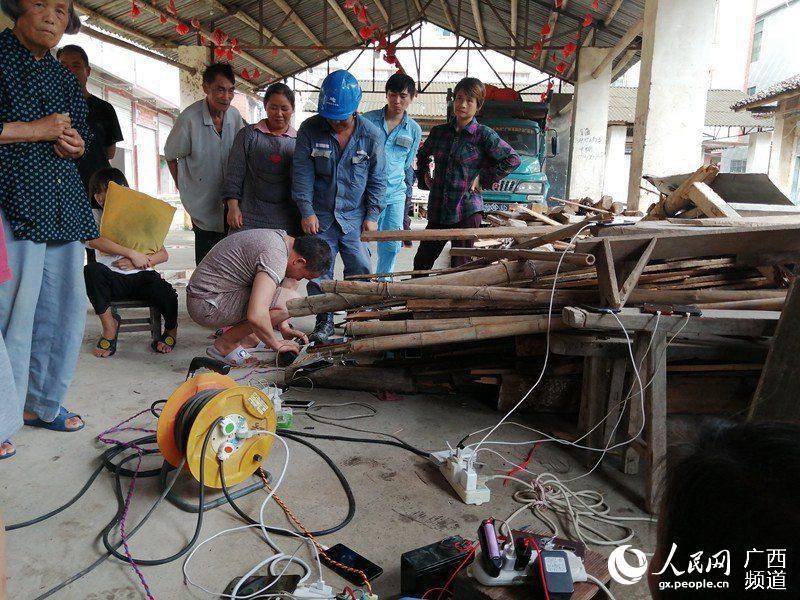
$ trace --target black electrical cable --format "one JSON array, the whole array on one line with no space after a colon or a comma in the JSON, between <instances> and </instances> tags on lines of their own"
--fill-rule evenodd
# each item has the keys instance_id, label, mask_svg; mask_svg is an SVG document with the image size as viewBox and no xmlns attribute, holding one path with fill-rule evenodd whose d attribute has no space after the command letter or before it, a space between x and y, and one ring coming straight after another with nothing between
<instances>
[{"instance_id":1,"label":"black electrical cable","mask_svg":"<svg viewBox=\"0 0 800 600\"><path fill-rule=\"evenodd\" d=\"M350 523L354 517L356 512L355 498L351 486L343 473L329 456L321 449L305 440L294 437L294 432L288 432L281 430L278 434L308 447L320 456L330 467L338 479L347 498L348 504L348 511L346 516L339 524L322 530L309 532L313 537L320 537L334 533L342 529ZM253 519L242 510L229 495L221 462L220 464L220 477L223 493L232 507L240 517L250 524L260 525L260 522ZM288 537L294 537L291 533L265 525L267 532ZM307 537L304 533L297 532L303 537Z\"/></svg>"},{"instance_id":2,"label":"black electrical cable","mask_svg":"<svg viewBox=\"0 0 800 600\"><path fill-rule=\"evenodd\" d=\"M205 457L209 441L214 430L223 418L219 416L213 423L205 435L200 455L199 498L198 498L200 509L197 514L196 527L193 535L189 542L177 552L170 556L159 559L145 559L135 558L131 559L117 551L121 542L114 546L109 542L109 533L119 524L124 508L124 500L119 473L115 473L115 489L120 507L117 514L102 532L102 541L107 551L116 558L126 562L132 561L141 566L156 566L166 564L180 558L190 550L198 540L202 527L205 497L204 474Z\"/></svg>"},{"instance_id":3,"label":"black electrical cable","mask_svg":"<svg viewBox=\"0 0 800 600\"><path fill-rule=\"evenodd\" d=\"M35 600L44 600L89 573L113 555L109 552L106 552L94 562L69 578L36 598ZM183 467L185 460L181 464L172 480L165 487L162 493L142 518L126 537L129 539L142 527L159 505L169 493L177 481L180 471ZM135 454L123 459L120 464L136 458ZM119 541L116 547L122 546L122 541ZM119 447L120 453L125 447Z\"/></svg>"},{"instance_id":4,"label":"black electrical cable","mask_svg":"<svg viewBox=\"0 0 800 600\"><path fill-rule=\"evenodd\" d=\"M316 439L334 440L358 443L362 443L384 445L392 446L401 448L422 457L428 458L430 454L409 444L393 440L384 440L361 438L357 438L323 434L318 434L296 431L291 431L291 435ZM284 435L284 431L280 431L280 435Z\"/></svg>"}]
</instances>

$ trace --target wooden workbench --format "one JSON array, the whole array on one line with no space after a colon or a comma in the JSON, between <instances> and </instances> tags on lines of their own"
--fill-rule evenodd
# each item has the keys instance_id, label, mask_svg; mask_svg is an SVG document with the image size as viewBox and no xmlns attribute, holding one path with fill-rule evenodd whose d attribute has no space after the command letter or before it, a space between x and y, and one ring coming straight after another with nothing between
<instances>
[{"instance_id":1,"label":"wooden workbench","mask_svg":"<svg viewBox=\"0 0 800 600\"><path fill-rule=\"evenodd\" d=\"M623 449L623 471L630 474L637 473L640 457L645 461L645 483L644 506L652 514L657 512L666 463L667 439L666 424L667 340L679 332L681 336L711 339L718 343L735 338L764 339L774 335L780 316L779 311L757 311L705 310L699 317L660 316L644 313L639 308L624 308L616 315L594 312L581 308L565 307L562 314L563 323L574 329L621 333L621 323L632 338L635 364L640 365L639 376L645 387L642 398L637 387L625 413L618 435L623 440L637 438ZM607 424L618 420L625 390L630 389L625 380L632 381L631 358L617 356L587 356L584 371L584 381L579 418L579 434L587 432L606 414L610 414ZM610 432L608 427L598 427L585 441L591 447L602 447Z\"/></svg>"}]
</instances>

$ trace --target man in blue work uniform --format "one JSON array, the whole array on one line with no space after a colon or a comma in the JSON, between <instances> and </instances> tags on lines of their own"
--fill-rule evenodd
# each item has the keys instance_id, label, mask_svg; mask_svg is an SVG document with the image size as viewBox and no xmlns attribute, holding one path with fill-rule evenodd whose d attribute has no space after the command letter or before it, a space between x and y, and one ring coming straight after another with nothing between
<instances>
[{"instance_id":1,"label":"man in blue work uniform","mask_svg":"<svg viewBox=\"0 0 800 600\"><path fill-rule=\"evenodd\" d=\"M341 253L345 276L371 273L369 248L360 238L362 231L376 231L386 191L386 178L382 134L374 125L356 113L362 94L356 78L344 69L329 73L321 85L318 104L318 114L303 122L298 131L293 163L292 196L302 215L301 227L307 235L318 235L329 244L333 260L329 271L308 284L308 295L322 294L319 280L332 279L336 255ZM313 341L324 342L333 335L333 314L318 314L314 333L309 337Z\"/></svg>"},{"instance_id":2,"label":"man in blue work uniform","mask_svg":"<svg viewBox=\"0 0 800 600\"><path fill-rule=\"evenodd\" d=\"M364 113L364 118L375 124L383 135L386 167L387 187L384 208L378 220L378 231L403 230L407 201L411 198L414 179L413 161L418 149L421 137L421 127L408 115L407 110L416 95L416 88L414 79L403 73L396 73L387 80L386 89L387 104L384 108ZM394 271L396 259L401 247L401 241L378 242L378 254L377 273L390 273Z\"/></svg>"}]
</instances>

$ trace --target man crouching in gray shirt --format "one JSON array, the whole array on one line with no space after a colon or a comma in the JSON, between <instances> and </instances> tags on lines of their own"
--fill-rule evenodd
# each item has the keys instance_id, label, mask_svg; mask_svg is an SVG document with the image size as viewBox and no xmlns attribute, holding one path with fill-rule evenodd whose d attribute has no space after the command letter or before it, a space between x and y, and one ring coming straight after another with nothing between
<instances>
[{"instance_id":1,"label":"man crouching in gray shirt","mask_svg":"<svg viewBox=\"0 0 800 600\"><path fill-rule=\"evenodd\" d=\"M249 342L251 346L259 340L267 347L277 352L299 352L300 347L292 338L298 338L307 343L306 335L292 328L286 306L288 300L299 296L297 289L299 280L316 278L331 267L331 252L328 244L319 238L313 237L292 238L280 230L254 229L239 232L229 236L214 246L194 271L187 288L187 306L190 317L199 325L210 328L227 328L207 351L209 356L233 366L240 366L252 362L253 358L243 345ZM276 338L276 329L280 332L283 339Z\"/></svg>"}]
</instances>

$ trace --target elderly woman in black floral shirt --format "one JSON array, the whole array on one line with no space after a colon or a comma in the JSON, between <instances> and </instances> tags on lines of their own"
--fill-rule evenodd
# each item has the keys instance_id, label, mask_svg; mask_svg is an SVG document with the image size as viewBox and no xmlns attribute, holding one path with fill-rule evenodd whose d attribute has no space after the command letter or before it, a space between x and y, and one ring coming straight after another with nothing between
<instances>
[{"instance_id":1,"label":"elderly woman in black floral shirt","mask_svg":"<svg viewBox=\"0 0 800 600\"><path fill-rule=\"evenodd\" d=\"M87 125L87 106L76 78L50 54L65 32L76 33L81 26L70 0L0 0L0 7L14 22L14 27L0 32L0 206L12 279L0 286L0 328L10 360L13 380L5 383L0 398L0 458L14 454L13 446L6 440L24 424L69 433L85 427L80 417L61 406L76 367L86 316L82 271L83 261L83 240L97 238L98 233L75 162L82 155L91 135Z\"/></svg>"}]
</instances>

